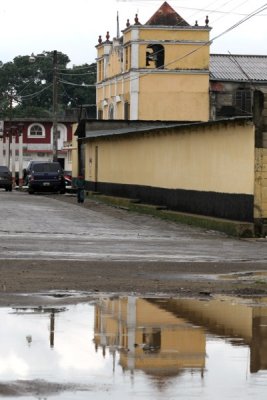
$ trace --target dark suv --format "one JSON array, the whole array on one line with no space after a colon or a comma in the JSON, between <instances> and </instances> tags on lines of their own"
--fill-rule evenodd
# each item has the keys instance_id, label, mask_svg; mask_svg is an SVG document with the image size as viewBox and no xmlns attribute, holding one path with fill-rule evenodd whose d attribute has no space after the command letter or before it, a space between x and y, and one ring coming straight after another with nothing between
<instances>
[{"instance_id":1,"label":"dark suv","mask_svg":"<svg viewBox=\"0 0 267 400\"><path fill-rule=\"evenodd\" d=\"M7 191L12 191L12 175L8 167L4 166L0 166L0 188L4 188Z\"/></svg>"},{"instance_id":2,"label":"dark suv","mask_svg":"<svg viewBox=\"0 0 267 400\"><path fill-rule=\"evenodd\" d=\"M56 192L65 193L65 185L64 174L61 165L57 162L32 162L30 166L27 168L27 172L28 190L29 194L33 194L35 192L45 191L50 192Z\"/></svg>"}]
</instances>

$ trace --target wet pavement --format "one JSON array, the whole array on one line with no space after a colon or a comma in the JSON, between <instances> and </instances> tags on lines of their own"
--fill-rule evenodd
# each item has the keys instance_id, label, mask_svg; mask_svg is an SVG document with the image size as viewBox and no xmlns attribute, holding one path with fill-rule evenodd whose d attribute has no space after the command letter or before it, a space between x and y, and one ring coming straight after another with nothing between
<instances>
[{"instance_id":1,"label":"wet pavement","mask_svg":"<svg viewBox=\"0 0 267 400\"><path fill-rule=\"evenodd\" d=\"M267 261L267 241L248 241L229 238L220 233L208 232L198 228L162 221L152 217L133 213L87 200L85 205L80 205L59 201L51 196L44 196L38 195L30 196L26 193L16 192L8 193L0 190L1 215L0 224L0 259L74 260L131 261L193 262L248 261L262 263Z\"/></svg>"},{"instance_id":2,"label":"wet pavement","mask_svg":"<svg viewBox=\"0 0 267 400\"><path fill-rule=\"evenodd\" d=\"M0 257L2 261L1 278L6 274L6 281L1 280L2 298L6 299L5 306L0 308L1 327L0 356L0 397L8 399L114 399L192 399L208 400L266 398L267 380L267 298L244 299L232 297L213 297L210 290L202 293L202 299L167 297L110 296L98 294L102 283L106 280L119 280L124 263L132 266L126 277L131 290L134 283L138 289L145 278L155 282L153 294L160 291L159 280L167 288L174 282L174 294L183 290L174 281L202 284L231 280L263 287L267 281L265 268L267 257L266 240L239 240L214 232L163 221L147 216L133 213L87 200L84 206L71 201L63 201L54 196L30 196L26 193L0 191L1 216L0 223ZM81 282L77 283L79 290L58 290L72 287L66 276L73 281L78 271L82 272L92 260L85 281L97 277L94 294L81 290ZM218 275L216 265L206 267L202 277L196 264L202 261L231 263L237 260L242 266L224 268L225 275ZM55 275L49 275L45 292L40 293L42 285L36 286L37 293L28 296L22 293L21 285L31 291L38 280L45 281L46 264L51 264ZM9 288L15 270L17 281L15 307ZM99 274L100 261L109 266ZM158 263L158 268L151 270L146 266ZM250 261L254 270L245 271ZM66 260L74 260L72 268ZM77 261L88 261L85 266ZM179 268L172 262L179 262ZM64 274L63 284L59 285Z\"/></svg>"},{"instance_id":3,"label":"wet pavement","mask_svg":"<svg viewBox=\"0 0 267 400\"><path fill-rule=\"evenodd\" d=\"M60 296L52 293L53 306L39 307L10 307L0 308L1 328L0 357L0 397L11 399L54 399L160 399L231 399L239 400L253 399L262 400L266 398L267 382L267 298L255 299L243 299L231 297L217 297L207 300L125 296L121 297L100 296L98 299L74 305L63 306L59 300Z\"/></svg>"}]
</instances>

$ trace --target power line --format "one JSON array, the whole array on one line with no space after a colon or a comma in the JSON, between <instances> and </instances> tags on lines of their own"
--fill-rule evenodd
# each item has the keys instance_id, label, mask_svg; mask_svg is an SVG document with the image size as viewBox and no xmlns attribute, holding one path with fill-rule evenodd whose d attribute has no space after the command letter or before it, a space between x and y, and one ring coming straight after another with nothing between
<instances>
[{"instance_id":1,"label":"power line","mask_svg":"<svg viewBox=\"0 0 267 400\"><path fill-rule=\"evenodd\" d=\"M59 82L65 84L74 86L83 87L96 87L96 84L88 84L82 83L84 84L78 84L63 80L59 79Z\"/></svg>"},{"instance_id":2,"label":"power line","mask_svg":"<svg viewBox=\"0 0 267 400\"><path fill-rule=\"evenodd\" d=\"M18 94L16 96L12 96L16 99L18 98L21 99L33 98L37 96L41 93L47 90L51 87L52 87L52 84L49 85L41 90L32 94L20 96L22 95Z\"/></svg>"},{"instance_id":3,"label":"power line","mask_svg":"<svg viewBox=\"0 0 267 400\"><path fill-rule=\"evenodd\" d=\"M95 65L95 63L92 64L87 66L82 67L78 67L74 66L72 68L73 71L86 70L97 67ZM69 69L65 68L58 68L58 71L69 71Z\"/></svg>"},{"instance_id":4,"label":"power line","mask_svg":"<svg viewBox=\"0 0 267 400\"><path fill-rule=\"evenodd\" d=\"M180 61L185 58L193 54L198 51L202 48L206 46L211 44L211 43L239 26L245 22L266 9L267 9L267 3L266 3L254 11L253 11L245 17L213 38L206 42L202 45L181 57L179 57L171 61L163 66L156 68L158 70L162 69L163 67L165 68L169 66L178 61ZM139 75L134 77L127 78L130 82L150 74L154 72L149 71L147 72L141 73L139 77Z\"/></svg>"},{"instance_id":5,"label":"power line","mask_svg":"<svg viewBox=\"0 0 267 400\"><path fill-rule=\"evenodd\" d=\"M92 75L96 75L96 72L79 73L75 74L77 73L65 73L59 72L59 75L62 75L67 76L65 75L72 76L79 76Z\"/></svg>"}]
</instances>

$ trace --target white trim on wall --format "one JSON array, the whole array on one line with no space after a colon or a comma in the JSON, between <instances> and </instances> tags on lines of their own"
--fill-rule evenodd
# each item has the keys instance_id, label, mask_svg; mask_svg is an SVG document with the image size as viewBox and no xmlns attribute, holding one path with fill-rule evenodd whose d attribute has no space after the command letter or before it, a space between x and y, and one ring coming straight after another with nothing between
<instances>
[{"instance_id":1,"label":"white trim on wall","mask_svg":"<svg viewBox=\"0 0 267 400\"><path fill-rule=\"evenodd\" d=\"M139 82L140 76L139 72L131 72L130 75L130 120L138 120L138 114L139 96Z\"/></svg>"},{"instance_id":2,"label":"white trim on wall","mask_svg":"<svg viewBox=\"0 0 267 400\"><path fill-rule=\"evenodd\" d=\"M44 138L45 136L45 129L43 125L39 123L32 123L32 124L28 126L27 133L27 137L30 138ZM35 126L41 129L42 133L40 135L38 134L31 134L31 131L34 126Z\"/></svg>"}]
</instances>

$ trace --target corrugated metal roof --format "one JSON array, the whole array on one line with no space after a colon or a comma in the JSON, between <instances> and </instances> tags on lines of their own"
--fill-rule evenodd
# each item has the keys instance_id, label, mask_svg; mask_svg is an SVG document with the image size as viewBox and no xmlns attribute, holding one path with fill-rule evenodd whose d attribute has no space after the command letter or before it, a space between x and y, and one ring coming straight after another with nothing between
<instances>
[{"instance_id":1,"label":"corrugated metal roof","mask_svg":"<svg viewBox=\"0 0 267 400\"><path fill-rule=\"evenodd\" d=\"M245 55L211 54L210 57L210 80L233 81L267 81L267 56L263 55Z\"/></svg>"},{"instance_id":2,"label":"corrugated metal roof","mask_svg":"<svg viewBox=\"0 0 267 400\"><path fill-rule=\"evenodd\" d=\"M133 126L131 126L131 123L129 126L121 128L114 128L110 127L109 129L96 130L92 130L90 129L86 130L86 138L90 137L111 136L129 134L141 132L144 132L152 130L162 129L166 127L166 124L162 123L156 124L151 123L147 125ZM178 123L174 123L172 124L168 124L167 126L173 128L171 127L176 127L177 125L181 125L181 123L177 124Z\"/></svg>"},{"instance_id":3,"label":"corrugated metal roof","mask_svg":"<svg viewBox=\"0 0 267 400\"><path fill-rule=\"evenodd\" d=\"M174 129L178 130L187 128L191 129L195 127L215 125L232 123L239 122L248 123L246 122L251 121L251 117L244 116L246 117L240 117L223 118L216 120L212 121L200 122L174 122L169 124L161 123L149 123L146 125L135 126L131 126L131 121L129 121L129 126L122 128L115 128L115 126L113 130L111 125L109 129L101 130L95 130L93 127L92 131L88 125L86 129L85 136L79 134L79 138L83 141L87 141L91 139L102 137L108 137L123 136L137 134L142 134L152 132L159 130L169 130ZM90 124L90 120L86 121ZM98 123L101 124L101 119Z\"/></svg>"}]
</instances>

